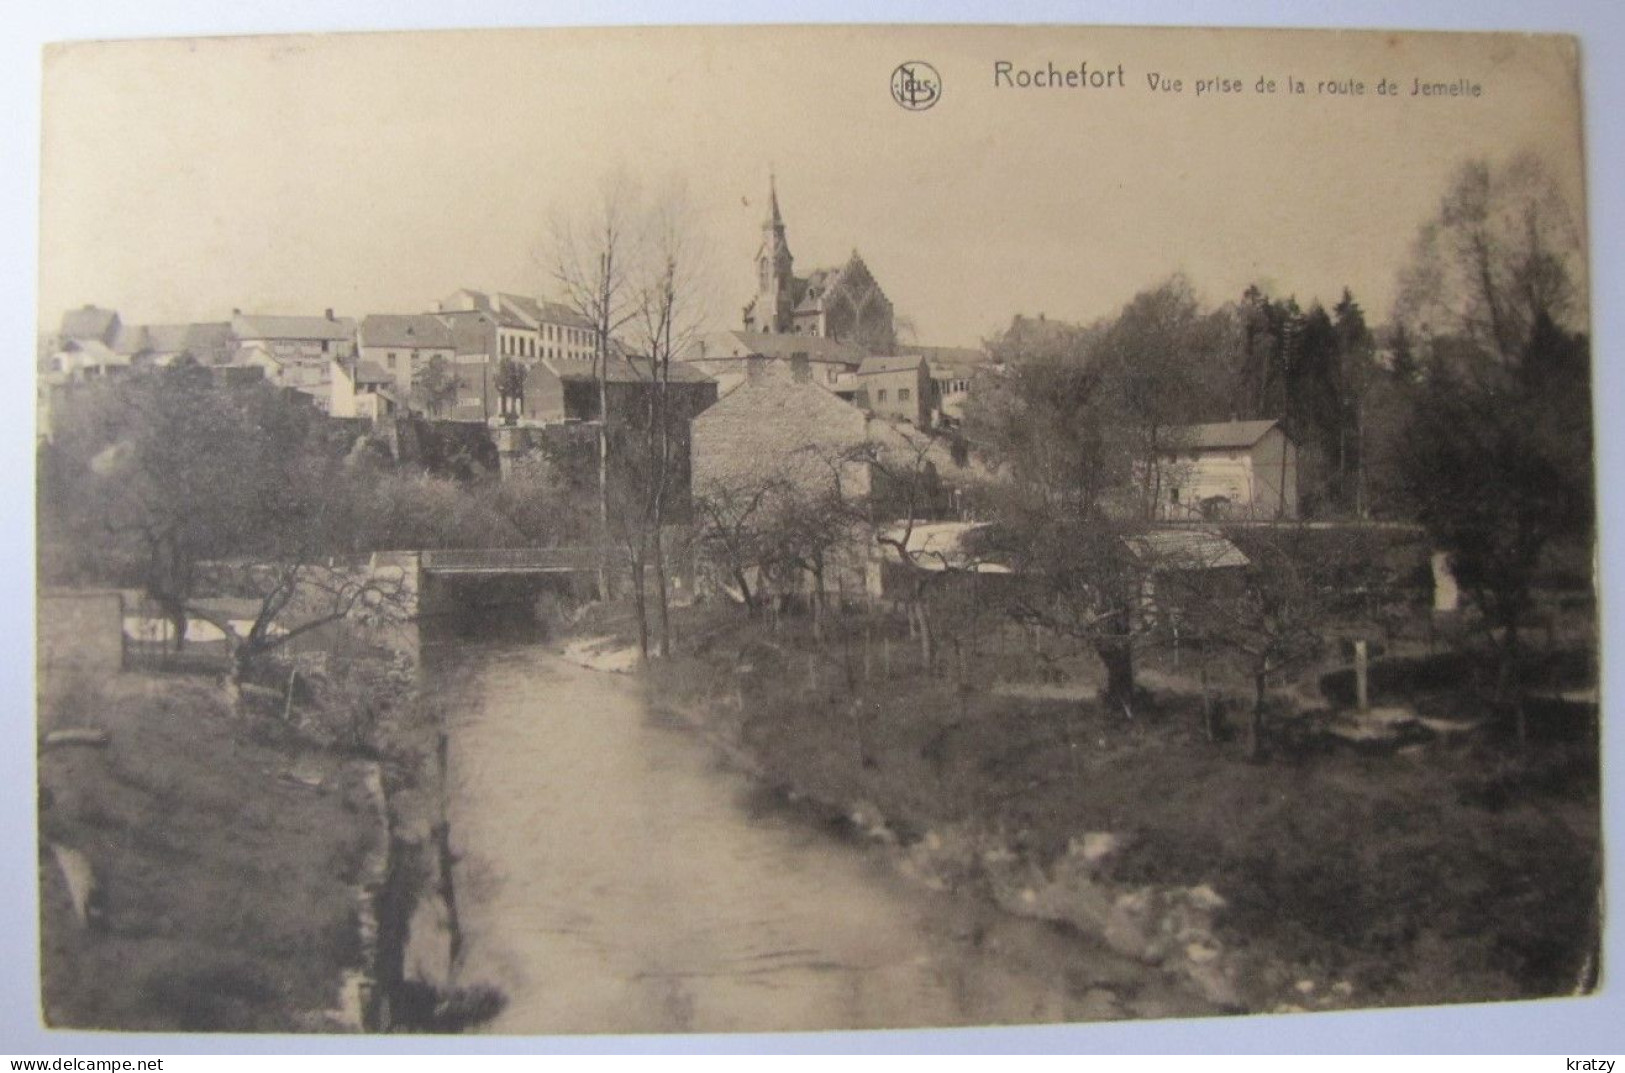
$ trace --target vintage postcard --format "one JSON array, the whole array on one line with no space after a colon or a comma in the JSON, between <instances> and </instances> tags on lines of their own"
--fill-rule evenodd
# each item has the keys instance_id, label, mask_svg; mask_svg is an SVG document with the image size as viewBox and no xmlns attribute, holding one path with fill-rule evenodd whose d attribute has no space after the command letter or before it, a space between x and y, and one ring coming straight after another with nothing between
<instances>
[{"instance_id":1,"label":"vintage postcard","mask_svg":"<svg viewBox=\"0 0 1625 1073\"><path fill-rule=\"evenodd\" d=\"M1337 1011L1591 994L1602 970L1598 652L1587 215L1578 43L1563 36L1056 27L778 26L421 32L57 43L44 54L37 426L40 1007L48 1028L178 1032L689 1033L1003 1025Z\"/></svg>"}]
</instances>

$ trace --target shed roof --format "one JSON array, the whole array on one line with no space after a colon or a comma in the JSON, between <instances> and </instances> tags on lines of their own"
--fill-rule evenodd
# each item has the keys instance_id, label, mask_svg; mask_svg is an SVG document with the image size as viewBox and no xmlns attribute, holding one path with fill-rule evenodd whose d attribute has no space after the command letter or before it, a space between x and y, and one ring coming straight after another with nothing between
<instances>
[{"instance_id":1,"label":"shed roof","mask_svg":"<svg viewBox=\"0 0 1625 1073\"><path fill-rule=\"evenodd\" d=\"M1250 562L1242 551L1222 534L1214 530L1197 528L1172 528L1149 530L1128 538L1126 542L1137 557L1154 571L1171 570L1184 571L1248 566Z\"/></svg>"},{"instance_id":2,"label":"shed roof","mask_svg":"<svg viewBox=\"0 0 1625 1073\"><path fill-rule=\"evenodd\" d=\"M1251 448L1279 423L1274 420L1250 420L1191 425L1173 429L1173 435L1182 450Z\"/></svg>"},{"instance_id":3,"label":"shed roof","mask_svg":"<svg viewBox=\"0 0 1625 1073\"><path fill-rule=\"evenodd\" d=\"M645 359L636 363L612 358L606 364L606 380L611 383L652 382L657 377ZM595 363L576 361L554 363L550 358L540 360L563 381L592 381L596 379ZM674 361L669 364L669 380L676 383L706 383L713 379L701 371L680 361Z\"/></svg>"}]
</instances>

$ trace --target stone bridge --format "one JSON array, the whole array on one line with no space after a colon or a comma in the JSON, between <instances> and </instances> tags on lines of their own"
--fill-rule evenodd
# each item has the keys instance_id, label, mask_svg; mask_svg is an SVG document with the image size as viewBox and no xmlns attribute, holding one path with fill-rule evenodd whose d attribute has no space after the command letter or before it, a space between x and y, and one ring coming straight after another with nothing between
<instances>
[{"instance_id":1,"label":"stone bridge","mask_svg":"<svg viewBox=\"0 0 1625 1073\"><path fill-rule=\"evenodd\" d=\"M375 553L368 567L375 572L404 576L412 598L412 613L416 616L470 610L478 606L528 599L547 589L563 595L581 597L594 587L601 562L599 550L589 547L442 549Z\"/></svg>"}]
</instances>

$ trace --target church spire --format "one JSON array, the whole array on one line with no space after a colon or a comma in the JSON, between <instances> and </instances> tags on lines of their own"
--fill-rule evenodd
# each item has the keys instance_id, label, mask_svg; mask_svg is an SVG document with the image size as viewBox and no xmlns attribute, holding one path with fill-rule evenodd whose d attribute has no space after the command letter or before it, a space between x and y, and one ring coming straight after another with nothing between
<instances>
[{"instance_id":1,"label":"church spire","mask_svg":"<svg viewBox=\"0 0 1625 1073\"><path fill-rule=\"evenodd\" d=\"M784 227L780 211L776 190L776 176L770 171L770 190L768 219L764 221L764 228L769 228L781 232Z\"/></svg>"}]
</instances>

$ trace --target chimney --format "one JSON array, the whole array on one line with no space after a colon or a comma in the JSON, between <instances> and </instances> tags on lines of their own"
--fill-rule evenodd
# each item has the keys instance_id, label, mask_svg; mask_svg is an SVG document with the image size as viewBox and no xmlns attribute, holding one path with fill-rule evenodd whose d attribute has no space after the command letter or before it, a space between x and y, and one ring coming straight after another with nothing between
<instances>
[{"instance_id":1,"label":"chimney","mask_svg":"<svg viewBox=\"0 0 1625 1073\"><path fill-rule=\"evenodd\" d=\"M232 312L233 316L239 316L242 314L242 310L237 307L233 307Z\"/></svg>"},{"instance_id":2,"label":"chimney","mask_svg":"<svg viewBox=\"0 0 1625 1073\"><path fill-rule=\"evenodd\" d=\"M799 383L808 383L812 380L809 358L803 354L793 354L791 362L792 380Z\"/></svg>"},{"instance_id":3,"label":"chimney","mask_svg":"<svg viewBox=\"0 0 1625 1073\"><path fill-rule=\"evenodd\" d=\"M767 374L767 359L757 354L746 356L745 365L746 378L753 381L761 379Z\"/></svg>"},{"instance_id":4,"label":"chimney","mask_svg":"<svg viewBox=\"0 0 1625 1073\"><path fill-rule=\"evenodd\" d=\"M330 307L325 309L325 319L329 321L335 321L334 309Z\"/></svg>"}]
</instances>

